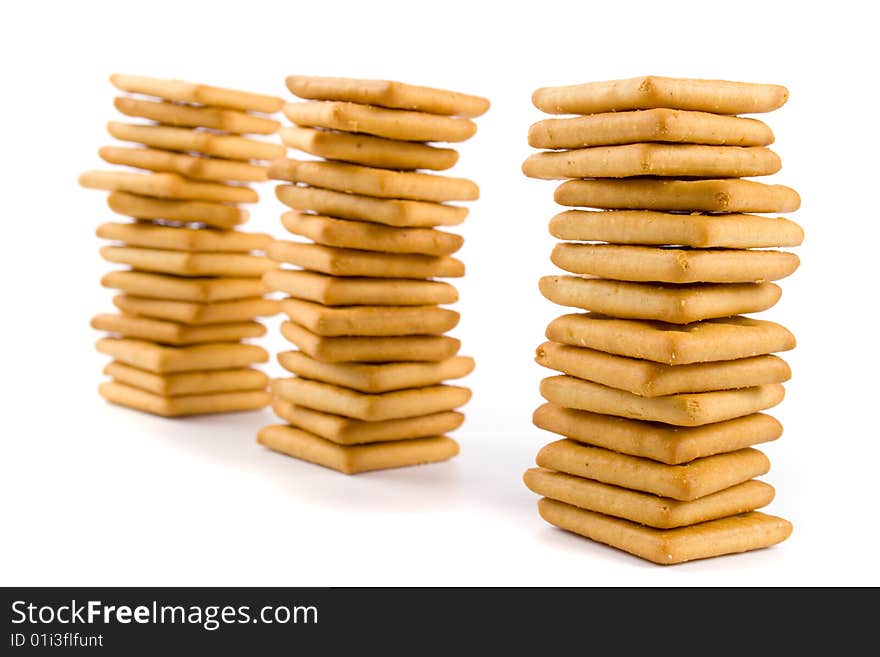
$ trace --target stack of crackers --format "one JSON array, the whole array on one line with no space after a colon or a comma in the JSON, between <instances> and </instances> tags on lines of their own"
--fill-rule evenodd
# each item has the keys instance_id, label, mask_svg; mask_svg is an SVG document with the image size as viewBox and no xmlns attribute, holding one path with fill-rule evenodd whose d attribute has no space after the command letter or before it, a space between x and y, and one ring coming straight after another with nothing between
<instances>
[{"instance_id":1,"label":"stack of crackers","mask_svg":"<svg viewBox=\"0 0 880 657\"><path fill-rule=\"evenodd\" d=\"M294 376L273 381L273 409L287 424L270 425L259 432L258 441L269 448L349 474L446 460L458 454L458 444L445 434L461 425L464 416L455 410L470 400L470 389L442 382L466 376L475 365L471 358L458 355L460 340L442 334L456 327L460 314L443 306L459 299L455 286L433 279L463 276L464 264L452 256L462 245L463 237L437 228L458 225L465 219L468 209L448 202L476 200L480 191L473 181L417 171L444 171L457 163L458 151L428 142L464 142L477 131L472 119L488 110L489 102L481 97L387 81L295 76L286 79L290 92L307 101L287 104L283 112L296 125L280 130L285 145L317 158L279 160L270 166L270 177L291 183L277 186L277 197L292 210L281 216L284 227L293 235L309 241L274 241L268 256L290 267L263 276L268 288L286 293L281 310L290 318L282 326L283 334L296 348L279 354L279 363Z\"/></svg>"},{"instance_id":2,"label":"stack of crackers","mask_svg":"<svg viewBox=\"0 0 880 657\"><path fill-rule=\"evenodd\" d=\"M786 520L756 511L774 499L774 488L756 479L770 469L769 459L753 445L777 439L783 430L778 420L761 412L781 402L790 367L774 353L794 348L795 338L777 323L742 316L771 308L782 293L776 282L798 268L798 256L776 248L800 245L804 234L795 222L771 214L797 210L801 201L794 189L743 178L770 175L781 169L780 157L767 147L775 139L770 128L760 120L735 115L773 111L787 102L788 90L776 85L648 77L537 90L532 102L544 112L579 116L543 120L530 127L529 144L547 150L530 156L522 167L528 177L569 180L558 187L554 198L561 205L586 208L561 212L550 221L550 233L560 240L550 259L570 274L541 279L540 290L551 302L583 311L563 315L550 323L536 362L560 373L543 380L540 391L547 402L533 415L536 426L565 437L545 446L536 457L539 467L525 472L526 485L541 496L539 512L549 523L663 565L770 546L788 537L792 527Z\"/></svg>"},{"instance_id":3,"label":"stack of crackers","mask_svg":"<svg viewBox=\"0 0 880 657\"><path fill-rule=\"evenodd\" d=\"M128 168L109 171L90 171L79 177L82 186L109 191L109 209L132 220L101 224L96 235L114 243L101 249L102 258L128 267L103 276L102 285L122 292L112 299L119 312L94 316L91 326L113 334L97 343L98 350L114 359L104 370L113 380L100 385L100 394L111 402L162 416L174 416L256 409L269 404L268 378L252 365L269 360L265 349L241 341L263 335L266 329L254 318L277 314L279 302L267 298L261 275L278 266L263 254L272 239L267 235L237 230L250 216L241 204L257 202L258 194L246 184L267 180L267 161L284 155L283 146L241 135L275 133L281 124L267 115L278 111L284 102L280 98L190 83L114 74L110 82L128 95L115 98L115 107L124 115L148 120L140 123L110 122L107 130L115 138L135 145L101 147L99 156L108 163Z\"/></svg>"}]
</instances>

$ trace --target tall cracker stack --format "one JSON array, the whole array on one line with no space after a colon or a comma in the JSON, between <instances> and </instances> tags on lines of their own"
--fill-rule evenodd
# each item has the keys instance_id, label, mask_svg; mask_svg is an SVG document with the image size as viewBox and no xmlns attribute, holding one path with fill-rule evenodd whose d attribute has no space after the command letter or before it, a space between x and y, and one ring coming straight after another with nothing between
<instances>
[{"instance_id":1,"label":"tall cracker stack","mask_svg":"<svg viewBox=\"0 0 880 657\"><path fill-rule=\"evenodd\" d=\"M564 437L540 449L536 467L525 472L525 485L540 495L539 512L547 522L662 565L766 547L786 539L792 530L788 521L756 511L772 501L775 489L755 479L769 471L770 462L754 445L779 438L783 429L776 419L761 412L781 402L790 369L775 353L794 348L796 339L781 325L741 316L771 308L782 292L773 282L794 272L799 258L774 247L797 246L804 238L800 226L786 219L753 214L797 211L801 200L793 189L741 178L774 174L782 167L779 157L766 147L775 137L765 122L734 115L774 111L787 101L787 89L775 85L649 77L537 90L532 102L544 112L580 116L543 120L530 127L529 144L551 150L531 155L522 166L526 176L548 179L571 179L557 187L554 200L565 206L591 208L561 212L550 221L550 233L562 241L553 249L552 262L575 276L547 276L540 281L541 292L553 303L588 311L563 315L550 323L536 362L561 374L544 379L540 389L547 402L534 413L535 425Z\"/></svg>"},{"instance_id":2,"label":"tall cracker stack","mask_svg":"<svg viewBox=\"0 0 880 657\"><path fill-rule=\"evenodd\" d=\"M278 266L262 253L272 240L268 235L237 230L250 216L240 205L258 201L257 193L245 184L268 180L266 161L283 156L282 146L241 135L248 134L270 135L278 131L281 123L265 115L279 111L284 102L279 98L177 81L113 74L111 83L126 94L115 99L115 106L125 116L147 119L149 123L110 122L107 130L116 139L136 145L102 147L98 155L108 163L133 169L85 172L79 179L82 186L109 191L109 209L134 221L102 223L96 235L115 243L100 249L103 259L129 267L108 273L101 281L104 286L122 292L112 299L119 312L94 316L92 326L113 335L98 341L97 350L114 358L103 372L113 379L100 385L99 393L110 402L164 416L174 416L257 409L269 404L268 377L252 365L269 360L265 349L241 341L263 335L266 329L254 318L278 314L279 302L267 298L261 275Z\"/></svg>"},{"instance_id":3,"label":"tall cracker stack","mask_svg":"<svg viewBox=\"0 0 880 657\"><path fill-rule=\"evenodd\" d=\"M427 142L463 142L477 131L472 119L488 110L488 100L460 93L383 81L294 76L286 80L291 93L307 101L287 104L283 112L295 125L280 131L285 145L322 159L276 161L270 168L270 177L288 182L277 187L277 197L292 209L281 217L287 231L308 241L275 241L267 253L288 267L263 276L269 288L290 295L280 303L289 320L282 325L283 336L297 348L279 354L279 363L295 376L273 381L273 409L287 424L270 425L259 432L258 441L269 448L349 474L440 461L456 456L460 446L445 434L459 427L465 417L456 410L470 400L470 389L442 382L466 376L474 367L473 359L458 355L460 341L443 334L457 326L459 313L441 306L459 299L454 286L432 279L463 276L464 264L452 256L464 243L460 236L436 228L457 225L464 221L468 209L448 202L475 200L480 192L472 181L416 171L443 171L455 165L459 153Z\"/></svg>"}]
</instances>

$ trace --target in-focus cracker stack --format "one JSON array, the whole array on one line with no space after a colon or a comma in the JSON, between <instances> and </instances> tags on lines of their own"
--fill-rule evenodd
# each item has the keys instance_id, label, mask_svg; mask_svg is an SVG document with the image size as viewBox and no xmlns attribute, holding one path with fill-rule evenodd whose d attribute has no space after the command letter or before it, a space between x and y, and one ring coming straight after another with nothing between
<instances>
[{"instance_id":1,"label":"in-focus cracker stack","mask_svg":"<svg viewBox=\"0 0 880 657\"><path fill-rule=\"evenodd\" d=\"M254 319L279 313L279 301L266 298L261 276L278 265L264 254L272 239L267 235L237 230L250 216L242 204L257 202L258 196L248 183L268 180L266 162L284 155L282 146L245 135L268 135L276 133L281 123L267 116L281 109L281 98L183 82L125 75L112 75L111 83L126 94L115 98L115 106L123 115L147 121L110 122L107 131L125 144L100 148L101 159L120 168L109 171L89 171L79 177L82 186L109 191L108 204L112 211L132 220L103 223L97 230L97 236L112 243L100 249L103 259L128 267L104 275L101 284L120 293L112 299L119 312L94 316L92 326L112 335L97 342L97 349L113 359L103 372L112 378L99 386L100 394L110 402L164 416L176 416L257 409L269 405L268 377L253 366L269 359L266 350L242 341L264 335L265 327Z\"/></svg>"},{"instance_id":2,"label":"in-focus cracker stack","mask_svg":"<svg viewBox=\"0 0 880 657\"><path fill-rule=\"evenodd\" d=\"M286 182L275 189L279 199L292 209L281 216L284 227L300 240L275 241L267 253L286 267L263 276L268 287L289 296L280 303L289 320L282 325L283 336L296 348L279 354L279 363L294 376L273 381L273 409L286 424L267 426L258 433L258 442L270 448L347 474L440 461L456 456L460 446L446 434L461 425L464 416L456 410L470 400L470 389L443 382L466 376L474 367L473 359L458 355L460 341L443 334L457 326L460 314L442 306L456 302L459 296L454 286L434 279L463 276L464 264L452 256L462 245L463 237L440 228L463 223L468 209L449 202L475 200L480 192L472 181L435 174L455 165L459 152L429 142L463 142L477 131L472 119L488 110L488 100L455 92L384 81L294 76L286 80L291 93L307 101L287 104L283 112L295 125L281 129L283 143L315 158L300 160L284 159L271 164L269 176Z\"/></svg>"},{"instance_id":3,"label":"in-focus cracker stack","mask_svg":"<svg viewBox=\"0 0 880 657\"><path fill-rule=\"evenodd\" d=\"M555 200L562 205L586 208L561 212L550 221L550 233L561 240L550 259L569 274L541 279L540 291L553 303L585 311L563 315L548 325L546 342L537 349L537 363L560 373L543 380L540 391L547 402L534 413L535 425L564 437L540 449L536 467L525 472L525 485L540 495L539 512L547 522L663 565L766 547L788 538L792 527L786 520L756 511L772 501L775 489L755 478L769 471L770 461L753 445L778 439L783 429L776 419L761 412L781 402L790 367L774 353L793 349L796 340L782 325L742 316L773 307L782 292L774 282L797 269L798 256L777 249L799 245L804 235L797 223L771 214L797 210L801 201L793 189L742 178L773 174L781 168L779 157L767 147L775 137L765 122L735 115L776 110L788 99L787 89L774 85L650 77L537 90L532 102L544 112L578 116L543 120L530 127L529 144L546 150L528 157L522 168L529 177L567 180L556 189Z\"/></svg>"}]
</instances>

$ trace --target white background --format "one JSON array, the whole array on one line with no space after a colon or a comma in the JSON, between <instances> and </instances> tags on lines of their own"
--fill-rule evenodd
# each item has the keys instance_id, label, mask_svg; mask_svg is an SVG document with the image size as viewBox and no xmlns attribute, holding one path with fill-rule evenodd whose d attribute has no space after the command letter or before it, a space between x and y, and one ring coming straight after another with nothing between
<instances>
[{"instance_id":1,"label":"white background","mask_svg":"<svg viewBox=\"0 0 880 657\"><path fill-rule=\"evenodd\" d=\"M880 445L877 424L877 271L878 263L876 26L862 3L739 3L716 10L714 3L466 2L177 2L4 3L0 23L3 213L3 332L0 583L122 585L723 585L878 584L877 487ZM463 352L478 357L467 423L456 434L463 454L444 464L348 477L269 452L254 444L256 429L274 420L269 411L171 422L108 405L94 391L105 359L94 353L90 315L113 308L97 279L111 267L98 258L94 227L111 218L102 193L78 188L75 177L83 170L102 166L95 150L110 141L103 124L114 117L110 72L176 77L289 97L282 80L291 73L387 78L481 94L493 101L453 172L478 181L483 193L463 228L468 276L460 282ZM773 179L799 189L804 206L794 217L807 229L800 270L783 284L783 299L765 316L788 325L799 338L787 400L775 410L787 428L782 440L767 446L777 498L768 510L794 521L793 537L773 550L662 568L555 529L538 518L534 497L519 480L540 446L553 437L530 425L542 371L531 359L548 320L561 313L536 290L538 276L553 272L546 223L555 212L552 183L522 177L528 125L542 117L529 103L535 87L650 74L784 83L792 93L788 105L765 117L775 131L785 169ZM267 183L249 228L281 235L280 206ZM285 347L274 322L264 345L274 352Z\"/></svg>"}]
</instances>

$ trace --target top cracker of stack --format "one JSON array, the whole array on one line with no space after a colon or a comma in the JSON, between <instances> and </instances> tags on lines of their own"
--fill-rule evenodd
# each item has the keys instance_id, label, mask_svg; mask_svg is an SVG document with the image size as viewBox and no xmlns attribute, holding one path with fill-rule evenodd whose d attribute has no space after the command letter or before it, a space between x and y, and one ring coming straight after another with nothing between
<instances>
[{"instance_id":1,"label":"top cracker of stack","mask_svg":"<svg viewBox=\"0 0 880 657\"><path fill-rule=\"evenodd\" d=\"M284 114L296 125L280 130L284 144L323 160L281 160L270 166L270 177L288 182L275 189L279 199L293 209L281 218L289 233L311 241L276 241L268 254L282 263L299 268L267 273L264 279L271 288L290 295L281 304L289 319L281 330L298 349L279 354L279 361L293 376L273 382L274 410L289 424L269 426L259 431L258 442L279 451L347 473L440 461L458 454L458 443L444 434L460 426L464 416L456 410L470 399L469 389L442 383L469 374L474 359L457 355L460 342L444 334L458 323L459 313L440 305L456 302L458 295L452 284L430 279L463 276L465 265L451 255L464 244L461 236L436 228L462 223L468 209L448 202L476 199L480 190L469 180L420 172L446 170L456 163L459 153L426 142L462 142L474 134L477 125L469 119L488 110L488 100L455 92L384 81L293 76L286 79L290 91L307 101L285 105Z\"/></svg>"},{"instance_id":2,"label":"top cracker of stack","mask_svg":"<svg viewBox=\"0 0 880 657\"><path fill-rule=\"evenodd\" d=\"M135 219L130 223L105 223L98 228L97 236L118 243L101 249L103 259L131 267L127 270L110 272L101 280L105 286L123 291L112 300L121 313L96 315L92 326L119 336L100 340L97 349L115 358L104 371L114 379L99 389L109 401L157 414L170 416L260 408L268 403L267 377L250 365L268 360L265 350L239 341L263 335L266 329L254 318L278 313L278 302L263 297L267 290L259 277L276 265L262 254L272 240L268 235L242 232L235 228L249 218L240 204L257 202L258 195L247 183L267 180L266 161L284 154L281 146L242 135L275 133L281 124L264 114L280 110L281 98L177 81L113 74L112 84L130 95L115 98L115 107L126 116L147 119L150 123L111 122L107 128L112 136L137 145L101 147L98 155L107 162L135 170L90 171L79 177L82 186L109 191L108 204L113 212Z\"/></svg>"},{"instance_id":3,"label":"top cracker of stack","mask_svg":"<svg viewBox=\"0 0 880 657\"><path fill-rule=\"evenodd\" d=\"M528 177L569 180L558 187L554 198L562 205L594 208L562 212L550 221L550 233L561 240L550 259L573 276L547 276L540 281L541 292L552 302L589 312L560 316L547 327L547 342L538 348L537 362L562 374L542 381L541 392L548 402L535 412L535 425L566 437L544 447L524 481L543 497L538 508L548 522L663 564L765 547L785 539L792 529L788 521L754 511L773 500L773 487L752 478L768 472L769 460L751 445L779 438L782 428L775 419L760 412L781 402L789 365L771 353L794 348L794 337L780 325L739 315L769 309L780 298L781 288L770 282L791 274L800 264L796 255L767 247L796 246L804 239L800 226L784 218L748 215L797 210L801 201L794 189L742 179L776 173L782 162L770 148L775 136L763 121L734 115L775 110L789 98L786 88L774 85L649 77L537 90L532 102L545 112L579 114L575 117L543 120L530 127L529 144L550 150L529 156L522 168Z\"/></svg>"}]
</instances>

